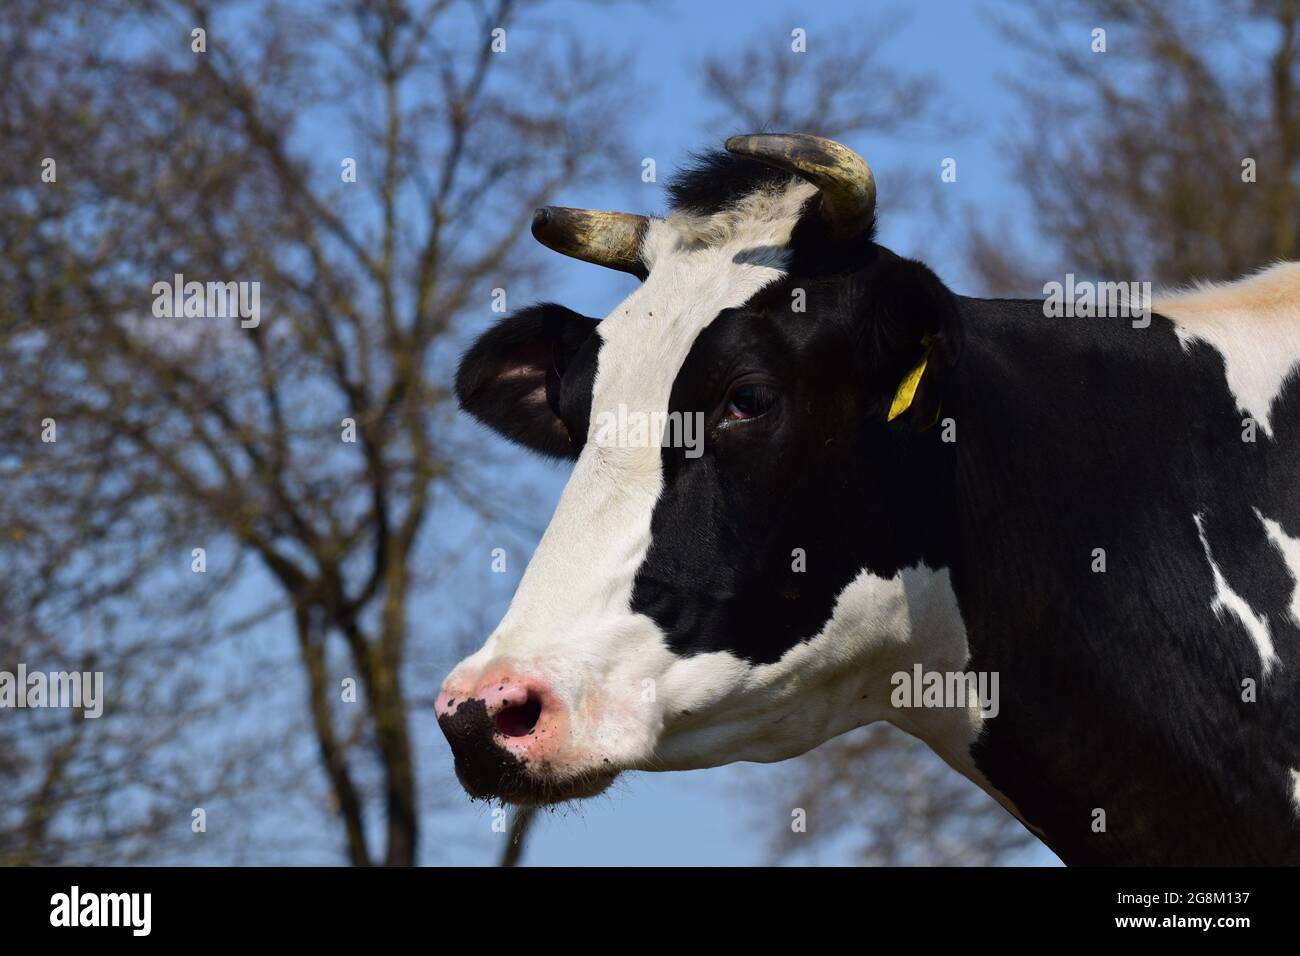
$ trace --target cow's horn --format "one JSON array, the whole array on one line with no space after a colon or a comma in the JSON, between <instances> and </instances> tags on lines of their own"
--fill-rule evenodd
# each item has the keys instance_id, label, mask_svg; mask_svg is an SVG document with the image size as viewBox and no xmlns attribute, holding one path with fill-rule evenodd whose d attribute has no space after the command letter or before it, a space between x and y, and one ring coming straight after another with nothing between
<instances>
[{"instance_id":1,"label":"cow's horn","mask_svg":"<svg viewBox=\"0 0 1300 956\"><path fill-rule=\"evenodd\" d=\"M856 237L869 228L874 216L876 189L873 174L864 160L853 151L835 141L807 134L753 134L733 136L725 142L727 152L748 157L793 173L815 185L821 193L821 207L835 237L844 239Z\"/></svg>"},{"instance_id":2,"label":"cow's horn","mask_svg":"<svg viewBox=\"0 0 1300 956\"><path fill-rule=\"evenodd\" d=\"M548 206L535 210L531 233L540 242L553 250L571 257L633 274L644 279L646 270L640 256L640 247L648 222L647 217L626 213Z\"/></svg>"}]
</instances>

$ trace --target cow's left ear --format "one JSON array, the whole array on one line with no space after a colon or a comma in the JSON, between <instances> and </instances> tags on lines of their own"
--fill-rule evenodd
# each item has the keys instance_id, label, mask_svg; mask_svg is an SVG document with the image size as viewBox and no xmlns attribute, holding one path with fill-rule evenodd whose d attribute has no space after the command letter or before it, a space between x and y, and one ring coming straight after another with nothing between
<instances>
[{"instance_id":1,"label":"cow's left ear","mask_svg":"<svg viewBox=\"0 0 1300 956\"><path fill-rule=\"evenodd\" d=\"M455 390L462 409L506 438L545 455L557 458L575 458L577 447L559 413L566 371L573 357L587 340L598 321L553 303L531 306L498 322L478 339L462 359L457 373Z\"/></svg>"},{"instance_id":2,"label":"cow's left ear","mask_svg":"<svg viewBox=\"0 0 1300 956\"><path fill-rule=\"evenodd\" d=\"M938 421L949 374L961 352L962 330L955 296L927 266L915 261L892 256L871 268L866 276L864 328L867 338L869 376L878 391L875 397L882 416L894 427L926 430Z\"/></svg>"}]
</instances>

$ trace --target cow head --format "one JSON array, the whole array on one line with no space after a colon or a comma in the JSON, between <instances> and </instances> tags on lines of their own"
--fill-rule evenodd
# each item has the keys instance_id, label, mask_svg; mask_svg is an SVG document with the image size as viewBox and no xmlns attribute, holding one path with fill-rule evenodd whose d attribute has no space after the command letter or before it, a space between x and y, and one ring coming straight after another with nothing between
<instances>
[{"instance_id":1,"label":"cow head","mask_svg":"<svg viewBox=\"0 0 1300 956\"><path fill-rule=\"evenodd\" d=\"M806 135L734 136L723 153L706 156L670 186L671 212L663 218L551 208L538 210L532 231L543 243L564 253L639 275L641 286L600 321L551 304L524 309L485 333L462 360L456 389L463 408L496 431L542 454L574 461L572 475L504 618L480 650L453 669L435 705L463 784L474 795L534 804L595 794L624 769L682 769L795 756L846 730L883 717L905 724L889 709L889 676L918 662L962 667L965 640L945 567L951 455L934 424L960 346L954 297L927 268L874 244L875 186L865 162L841 145Z\"/></svg>"}]
</instances>

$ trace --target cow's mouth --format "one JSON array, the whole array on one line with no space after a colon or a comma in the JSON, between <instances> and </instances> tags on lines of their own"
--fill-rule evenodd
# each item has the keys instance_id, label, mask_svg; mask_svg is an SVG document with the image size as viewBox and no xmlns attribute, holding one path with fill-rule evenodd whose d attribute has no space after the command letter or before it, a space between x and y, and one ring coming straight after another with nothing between
<instances>
[{"instance_id":1,"label":"cow's mouth","mask_svg":"<svg viewBox=\"0 0 1300 956\"><path fill-rule=\"evenodd\" d=\"M534 770L530 764L501 749L501 761L506 773L487 782L473 768L467 767L458 759L455 764L458 778L469 795L476 799L494 799L512 805L532 807L552 805L596 796L607 788L617 775L616 771L591 772L565 776L554 775L545 763Z\"/></svg>"},{"instance_id":2,"label":"cow's mouth","mask_svg":"<svg viewBox=\"0 0 1300 956\"><path fill-rule=\"evenodd\" d=\"M504 802L520 806L535 807L553 805L596 796L610 786L617 774L613 772L587 773L565 777L536 776L526 773L513 781L510 789L495 795Z\"/></svg>"},{"instance_id":3,"label":"cow's mouth","mask_svg":"<svg viewBox=\"0 0 1300 956\"><path fill-rule=\"evenodd\" d=\"M504 708L490 716L486 703L479 698L460 701L453 711L439 717L439 723L452 746L457 776L467 793L475 799L496 799L520 806L541 806L594 796L606 789L617 775L617 770L605 763L601 769L575 772L558 768L550 760L530 758L526 746L521 749L509 745L511 741L523 742L535 735L542 710L541 701L531 696L522 703Z\"/></svg>"}]
</instances>

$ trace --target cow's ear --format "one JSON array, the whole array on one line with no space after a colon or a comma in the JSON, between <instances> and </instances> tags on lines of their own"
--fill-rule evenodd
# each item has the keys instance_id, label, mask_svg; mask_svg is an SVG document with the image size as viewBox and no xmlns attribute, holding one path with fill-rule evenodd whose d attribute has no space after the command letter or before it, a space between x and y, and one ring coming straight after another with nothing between
<instances>
[{"instance_id":1,"label":"cow's ear","mask_svg":"<svg viewBox=\"0 0 1300 956\"><path fill-rule=\"evenodd\" d=\"M864 329L867 335L868 367L878 409L892 427L925 430L939 420L946 386L961 352L962 328L955 296L927 266L912 260L892 257L881 262L868 271L864 296Z\"/></svg>"},{"instance_id":2,"label":"cow's ear","mask_svg":"<svg viewBox=\"0 0 1300 956\"><path fill-rule=\"evenodd\" d=\"M509 439L545 455L558 458L575 458L578 445L572 439L558 412L565 370L598 322L563 307L550 303L532 306L507 317L480 336L461 361L456 378L456 393L461 407L478 420Z\"/></svg>"}]
</instances>

